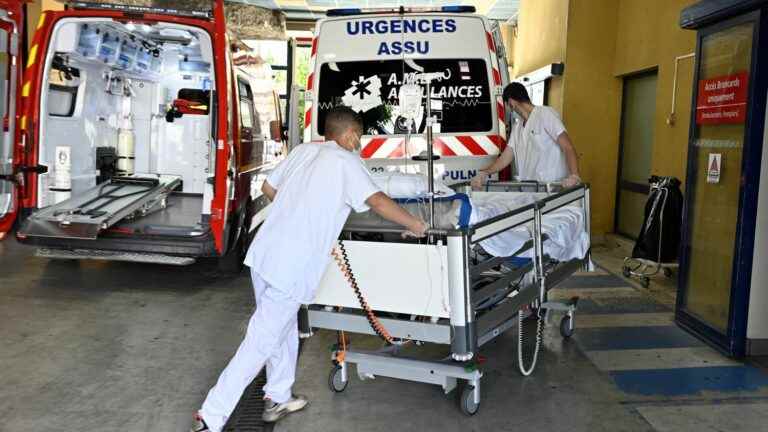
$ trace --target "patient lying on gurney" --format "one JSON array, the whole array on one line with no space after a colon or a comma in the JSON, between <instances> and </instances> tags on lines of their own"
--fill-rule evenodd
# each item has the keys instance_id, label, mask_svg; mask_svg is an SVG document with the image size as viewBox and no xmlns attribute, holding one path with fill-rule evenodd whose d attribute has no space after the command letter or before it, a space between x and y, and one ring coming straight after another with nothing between
<instances>
[{"instance_id":1,"label":"patient lying on gurney","mask_svg":"<svg viewBox=\"0 0 768 432\"><path fill-rule=\"evenodd\" d=\"M544 193L514 192L473 192L470 196L459 194L436 179L434 188L436 196L435 207L435 229L452 229L468 227L527 205L548 195ZM548 238L544 243L545 253L555 260L564 261L584 257L590 246L590 240L585 228L584 214L579 206L569 205L543 215L542 220L542 232ZM429 203L427 189L428 180L423 176L415 174L389 173L372 176L374 180L383 192L398 201L412 214L425 220L429 220ZM531 239L532 226L519 226L479 242L484 251L494 256L502 257L513 256ZM347 220L346 227L361 230L368 228L389 227L388 223L371 212L354 214ZM519 257L528 257L532 253L528 251Z\"/></svg>"}]
</instances>

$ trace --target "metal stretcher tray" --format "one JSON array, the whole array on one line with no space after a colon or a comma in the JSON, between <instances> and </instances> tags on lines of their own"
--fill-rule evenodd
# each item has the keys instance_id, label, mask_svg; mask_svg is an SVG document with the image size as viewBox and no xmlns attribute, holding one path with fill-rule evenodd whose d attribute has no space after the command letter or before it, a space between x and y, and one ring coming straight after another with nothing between
<instances>
[{"instance_id":1,"label":"metal stretcher tray","mask_svg":"<svg viewBox=\"0 0 768 432\"><path fill-rule=\"evenodd\" d=\"M47 237L94 240L102 230L106 229L124 219L137 214L145 214L157 207L162 207L168 195L181 184L180 176L151 174L137 174L129 177L116 177L62 202L39 210L28 219L19 231L19 235L33 237Z\"/></svg>"},{"instance_id":2,"label":"metal stretcher tray","mask_svg":"<svg viewBox=\"0 0 768 432\"><path fill-rule=\"evenodd\" d=\"M563 336L571 336L577 299L564 303L547 302L547 291L576 271L588 268L590 263L589 249L583 256L559 262L548 256L543 245L546 239L542 229L542 217L568 205L578 205L583 212L585 233L589 234L589 186L581 185L549 194L531 203L475 224L451 228L447 225L431 230L428 239L416 242L401 239L398 234L403 230L384 224L372 227L370 220L350 219L344 229L335 261L330 264L322 281L314 304L304 309L306 323L302 330L306 335L316 328L382 336L391 346L413 342L444 344L450 347L450 360L429 361L398 356L396 350L361 354L337 345L329 381L332 391L343 391L348 381L348 363L356 363L360 378L378 375L441 385L446 393L452 391L460 380L467 382L460 399L462 412L473 415L479 406L481 370L473 363L480 347L513 327L518 326L518 369L525 375L532 373L541 343L543 323L547 310L565 311L560 327ZM531 239L510 256L498 257L484 252L481 242L522 226L530 227ZM487 191L547 190L539 184L494 182L487 185Z\"/></svg>"}]
</instances>

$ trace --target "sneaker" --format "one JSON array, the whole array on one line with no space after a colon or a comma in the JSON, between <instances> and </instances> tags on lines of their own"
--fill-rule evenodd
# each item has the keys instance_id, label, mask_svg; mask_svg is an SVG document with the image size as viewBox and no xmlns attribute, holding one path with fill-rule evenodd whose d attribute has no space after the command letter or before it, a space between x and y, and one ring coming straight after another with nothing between
<instances>
[{"instance_id":1,"label":"sneaker","mask_svg":"<svg viewBox=\"0 0 768 432\"><path fill-rule=\"evenodd\" d=\"M308 404L308 400L302 396L294 395L288 401L279 404L267 399L265 401L265 411L262 417L263 421L271 423L280 419L286 415L304 409Z\"/></svg>"},{"instance_id":2,"label":"sneaker","mask_svg":"<svg viewBox=\"0 0 768 432\"><path fill-rule=\"evenodd\" d=\"M199 413L194 414L194 422L192 428L188 431L191 432L210 432L210 430L208 426L203 419Z\"/></svg>"}]
</instances>

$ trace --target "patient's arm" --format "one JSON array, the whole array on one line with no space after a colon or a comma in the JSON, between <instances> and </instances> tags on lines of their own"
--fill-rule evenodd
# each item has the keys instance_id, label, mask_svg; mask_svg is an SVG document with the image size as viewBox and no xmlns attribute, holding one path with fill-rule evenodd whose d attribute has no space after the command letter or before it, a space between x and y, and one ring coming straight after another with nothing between
<instances>
[{"instance_id":1,"label":"patient's arm","mask_svg":"<svg viewBox=\"0 0 768 432\"><path fill-rule=\"evenodd\" d=\"M403 226L415 237L423 237L428 227L421 219L412 215L393 201L385 194L381 192L377 192L369 197L365 202L372 210L385 219Z\"/></svg>"}]
</instances>

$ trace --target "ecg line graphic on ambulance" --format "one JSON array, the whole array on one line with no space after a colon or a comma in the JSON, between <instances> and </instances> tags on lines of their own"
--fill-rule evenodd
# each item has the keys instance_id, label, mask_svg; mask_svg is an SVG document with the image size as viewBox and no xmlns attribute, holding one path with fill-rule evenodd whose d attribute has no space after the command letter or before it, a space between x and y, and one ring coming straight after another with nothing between
<instances>
[{"instance_id":1,"label":"ecg line graphic on ambulance","mask_svg":"<svg viewBox=\"0 0 768 432\"><path fill-rule=\"evenodd\" d=\"M433 101L442 101L443 106L451 107L458 106L464 107L484 105L490 104L490 102L481 100L474 99L456 100L436 99ZM319 102L317 107L321 110L329 110L335 107L344 104L337 104L333 102ZM385 101L380 105L386 108L399 108L399 102L391 102Z\"/></svg>"},{"instance_id":2,"label":"ecg line graphic on ambulance","mask_svg":"<svg viewBox=\"0 0 768 432\"><path fill-rule=\"evenodd\" d=\"M333 102L318 102L318 109L323 110L329 110L339 105Z\"/></svg>"},{"instance_id":3,"label":"ecg line graphic on ambulance","mask_svg":"<svg viewBox=\"0 0 768 432\"><path fill-rule=\"evenodd\" d=\"M443 99L442 102L443 106L451 107L458 106L464 107L475 106L486 104L490 104L490 102L475 99L455 100L452 101Z\"/></svg>"}]
</instances>

